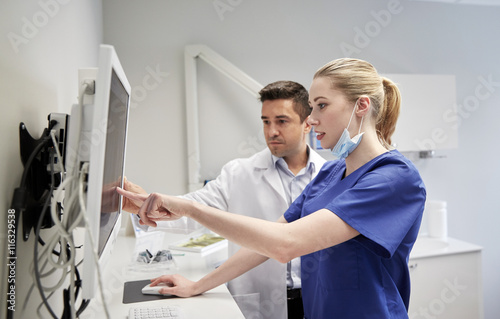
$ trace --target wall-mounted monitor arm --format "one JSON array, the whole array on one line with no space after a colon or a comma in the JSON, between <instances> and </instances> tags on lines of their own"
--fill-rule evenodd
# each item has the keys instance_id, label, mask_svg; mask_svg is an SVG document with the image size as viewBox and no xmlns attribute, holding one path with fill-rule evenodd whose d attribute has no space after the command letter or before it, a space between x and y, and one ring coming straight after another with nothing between
<instances>
[{"instance_id":1,"label":"wall-mounted monitor arm","mask_svg":"<svg viewBox=\"0 0 500 319\"><path fill-rule=\"evenodd\" d=\"M201 165L200 160L198 109L197 78L197 73L196 62L198 57L210 65L249 92L254 97L259 98L259 92L263 86L249 76L210 48L204 45L187 45L185 49L186 113L188 130L187 135L188 175L188 186L190 192L200 188L203 184L200 178L200 169Z\"/></svg>"}]
</instances>

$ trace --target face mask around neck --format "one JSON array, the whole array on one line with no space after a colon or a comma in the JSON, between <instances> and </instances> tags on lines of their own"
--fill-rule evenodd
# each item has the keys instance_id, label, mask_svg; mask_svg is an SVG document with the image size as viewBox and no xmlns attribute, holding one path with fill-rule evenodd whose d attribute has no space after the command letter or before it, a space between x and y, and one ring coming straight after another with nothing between
<instances>
[{"instance_id":1,"label":"face mask around neck","mask_svg":"<svg viewBox=\"0 0 500 319\"><path fill-rule=\"evenodd\" d=\"M353 151L354 151L361 141L362 137L365 132L361 133L361 128L363 121L364 116L362 117L359 130L357 135L350 139L350 135L348 129L352 120L354 113L357 107L357 100L347 127L344 130L341 136L331 152L333 155L340 159L344 159Z\"/></svg>"}]
</instances>

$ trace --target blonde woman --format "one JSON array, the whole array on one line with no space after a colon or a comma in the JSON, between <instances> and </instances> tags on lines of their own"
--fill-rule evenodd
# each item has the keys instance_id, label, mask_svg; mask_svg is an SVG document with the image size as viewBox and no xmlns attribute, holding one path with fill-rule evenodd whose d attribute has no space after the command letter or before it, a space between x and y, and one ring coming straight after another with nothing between
<instances>
[{"instance_id":1,"label":"blonde woman","mask_svg":"<svg viewBox=\"0 0 500 319\"><path fill-rule=\"evenodd\" d=\"M316 72L309 93L309 101L312 111L309 119L323 148L330 149L339 159L325 164L316 177L276 223L223 212L200 204L161 194L144 195L118 190L123 195L132 199L145 201L138 213L142 222L153 227L156 221L186 216L195 220L230 240L244 247L224 265L197 282L193 282L178 275L167 275L154 279L152 283L167 282L171 287L162 288L162 292L186 297L202 293L235 277L271 258L284 263L301 255L302 289L305 318L407 318L410 289L410 281L407 263L411 249L417 237L426 198L425 187L416 168L396 150L391 150L391 136L395 129L401 100L398 88L388 79L380 77L374 67L366 61L354 59L338 59L329 63Z\"/></svg>"}]
</instances>

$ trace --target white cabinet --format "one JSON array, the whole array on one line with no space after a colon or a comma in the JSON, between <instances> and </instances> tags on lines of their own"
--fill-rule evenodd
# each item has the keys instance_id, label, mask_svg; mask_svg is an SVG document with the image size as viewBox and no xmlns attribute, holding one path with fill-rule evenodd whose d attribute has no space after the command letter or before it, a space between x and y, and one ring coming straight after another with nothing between
<instances>
[{"instance_id":1,"label":"white cabinet","mask_svg":"<svg viewBox=\"0 0 500 319\"><path fill-rule=\"evenodd\" d=\"M424 237L418 239L412 252L409 262L411 280L412 284L409 311L409 319L443 319L447 318L454 319L483 319L482 277L481 272L481 247L450 238L446 241Z\"/></svg>"}]
</instances>

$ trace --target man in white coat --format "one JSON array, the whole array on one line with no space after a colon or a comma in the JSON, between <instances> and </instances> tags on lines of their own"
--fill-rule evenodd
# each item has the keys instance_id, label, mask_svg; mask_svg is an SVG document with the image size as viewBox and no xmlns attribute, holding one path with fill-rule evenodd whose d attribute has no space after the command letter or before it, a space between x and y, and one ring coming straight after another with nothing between
<instances>
[{"instance_id":1,"label":"man in white coat","mask_svg":"<svg viewBox=\"0 0 500 319\"><path fill-rule=\"evenodd\" d=\"M233 160L224 165L219 176L199 190L182 196L228 212L274 221L278 219L312 179L317 175L325 160L307 145L306 141L311 128L307 123L306 119L310 113L307 90L300 84L289 81L278 81L268 85L259 92L262 105L262 119L267 148L248 158ZM228 288L246 318L267 318L271 319L290 318L303 318L300 284L300 258L286 264L282 264L274 260L269 260L240 276L228 282ZM192 220L182 219L178 221L158 224L158 228L177 228L181 227L192 228ZM232 256L241 247L229 242L228 255ZM126 181L125 188L132 191L144 192L136 185ZM125 203L125 210L136 214L138 208L132 203Z\"/></svg>"}]
</instances>

